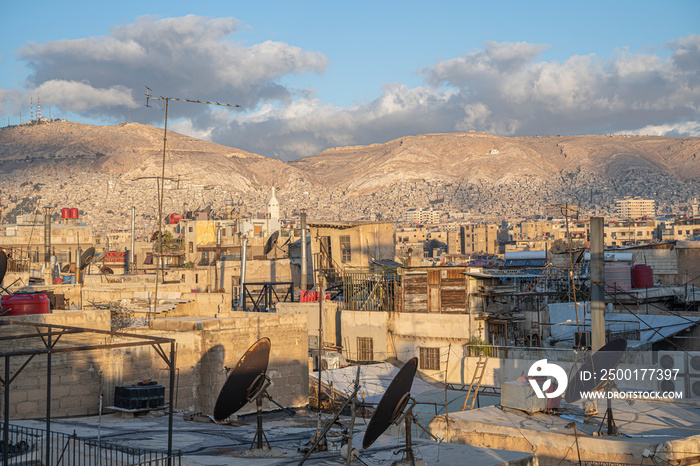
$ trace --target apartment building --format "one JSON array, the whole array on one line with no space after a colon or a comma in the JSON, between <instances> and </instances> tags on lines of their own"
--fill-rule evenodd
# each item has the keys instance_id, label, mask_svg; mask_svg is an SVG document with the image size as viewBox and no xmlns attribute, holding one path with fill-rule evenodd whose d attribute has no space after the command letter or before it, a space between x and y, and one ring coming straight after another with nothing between
<instances>
[{"instance_id":1,"label":"apartment building","mask_svg":"<svg viewBox=\"0 0 700 466\"><path fill-rule=\"evenodd\" d=\"M656 215L656 200L626 197L624 199L616 201L616 212L620 219L652 218Z\"/></svg>"}]
</instances>

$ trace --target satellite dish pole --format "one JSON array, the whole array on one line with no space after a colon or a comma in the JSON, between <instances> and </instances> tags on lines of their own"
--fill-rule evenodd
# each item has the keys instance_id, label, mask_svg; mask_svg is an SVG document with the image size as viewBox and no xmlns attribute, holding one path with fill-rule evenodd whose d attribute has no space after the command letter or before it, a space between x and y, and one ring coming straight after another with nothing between
<instances>
[{"instance_id":1,"label":"satellite dish pole","mask_svg":"<svg viewBox=\"0 0 700 466\"><path fill-rule=\"evenodd\" d=\"M158 179L157 191L158 211L157 221L158 223L158 230L156 256L157 256L156 269L155 299L154 310L154 316L157 308L158 296L159 271L161 279L163 279L162 266L162 242L163 204L167 142L168 109L170 100L176 101L228 107L240 107L239 105L205 101L175 98L173 97L154 97L150 95L151 89L146 86L146 107L150 107L150 100L159 100L165 102L165 117L163 142L162 165L161 175Z\"/></svg>"}]
</instances>

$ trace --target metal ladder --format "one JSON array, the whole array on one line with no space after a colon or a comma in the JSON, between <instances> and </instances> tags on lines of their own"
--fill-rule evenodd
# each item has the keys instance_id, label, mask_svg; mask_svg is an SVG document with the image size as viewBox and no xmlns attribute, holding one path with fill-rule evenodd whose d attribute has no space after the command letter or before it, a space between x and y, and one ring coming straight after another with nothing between
<instances>
[{"instance_id":1,"label":"metal ladder","mask_svg":"<svg viewBox=\"0 0 700 466\"><path fill-rule=\"evenodd\" d=\"M488 360L488 356L480 355L474 371L472 380L461 411L467 410L467 405L469 405L468 409L472 410L475 404L482 379L486 366Z\"/></svg>"}]
</instances>

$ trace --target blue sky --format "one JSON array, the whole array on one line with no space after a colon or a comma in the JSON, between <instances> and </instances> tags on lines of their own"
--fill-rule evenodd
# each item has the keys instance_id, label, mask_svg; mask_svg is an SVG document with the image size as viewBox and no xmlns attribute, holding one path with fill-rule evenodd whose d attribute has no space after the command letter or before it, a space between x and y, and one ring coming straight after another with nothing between
<instances>
[{"instance_id":1,"label":"blue sky","mask_svg":"<svg viewBox=\"0 0 700 466\"><path fill-rule=\"evenodd\" d=\"M30 99L40 93L43 113L86 123L113 124L128 120L162 126L162 111L144 108L144 86L149 85L156 95L236 103L243 108L230 111L192 104L173 104L170 115L176 131L284 160L315 154L329 147L382 142L410 134L479 130L507 136L608 133L700 135L700 26L700 1L614 1L564 2L560 1L442 2L252 2L222 1L174 2L125 0L111 5L73 1L12 2L3 6L0 22L0 126L28 120Z\"/></svg>"}]
</instances>

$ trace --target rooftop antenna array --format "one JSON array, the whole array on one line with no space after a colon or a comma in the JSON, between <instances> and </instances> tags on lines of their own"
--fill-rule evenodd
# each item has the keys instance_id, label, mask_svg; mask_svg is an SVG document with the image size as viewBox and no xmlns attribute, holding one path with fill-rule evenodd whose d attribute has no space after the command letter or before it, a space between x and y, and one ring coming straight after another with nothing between
<instances>
[{"instance_id":1,"label":"rooftop antenna array","mask_svg":"<svg viewBox=\"0 0 700 466\"><path fill-rule=\"evenodd\" d=\"M572 242L569 225L570 219L578 221L579 215L579 206L567 203L563 205L557 205L565 219L568 255L569 256L568 269L569 278L571 283L570 287L576 318L577 331L581 336L582 332L580 326L580 320L578 314L578 308L576 292L576 283L574 269L574 263L572 255ZM585 308L583 323L585 332ZM576 346L580 345L583 342L576 343L575 341Z\"/></svg>"},{"instance_id":2,"label":"rooftop antenna array","mask_svg":"<svg viewBox=\"0 0 700 466\"><path fill-rule=\"evenodd\" d=\"M413 413L413 409L417 401L410 396L410 392L417 370L418 358L414 357L403 366L392 380L378 404L368 424L363 440L362 449L368 449L392 424L397 425L404 421L405 427L405 447L401 450L405 454L403 460L393 463L394 466L426 464L421 460L416 461L413 449L411 430L411 426L413 422L439 443L444 439L431 433L417 422ZM340 415L348 404L355 399L359 390L359 370L358 370L354 390L334 417L326 426L319 436L317 434L315 441L299 464L301 466L316 448L332 425L336 422ZM347 453L347 465L355 458L350 444ZM354 427L354 419L350 429Z\"/></svg>"},{"instance_id":3,"label":"rooftop antenna array","mask_svg":"<svg viewBox=\"0 0 700 466\"><path fill-rule=\"evenodd\" d=\"M618 338L606 344L598 350L588 355L578 370L572 370L572 375L569 381L564 397L565 401L572 403L579 401L582 397L581 393L597 391L602 388L607 387L611 384L611 380L600 377L583 377L582 374L593 374L610 373L618 364L622 358L627 348L627 340L623 338ZM598 432L607 419L607 431L608 435L615 435L618 433L614 420L611 401L611 397L607 397L607 409L599 428Z\"/></svg>"},{"instance_id":4,"label":"rooftop antenna array","mask_svg":"<svg viewBox=\"0 0 700 466\"><path fill-rule=\"evenodd\" d=\"M167 141L167 130L169 102L174 101L229 107L239 108L240 106L236 104L232 104L168 97L155 97L150 94L151 89L146 86L146 107L150 107L150 100L159 100L165 102L164 107L165 115L162 160L162 168L161 175L157 181L157 190L158 212L157 220L158 224L157 251L156 274L156 279L154 305L154 317L156 313L158 298L158 286L159 280L158 276L160 271L161 280L163 279L162 266L162 241L163 203Z\"/></svg>"}]
</instances>

